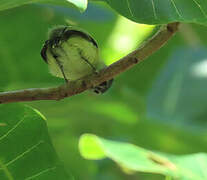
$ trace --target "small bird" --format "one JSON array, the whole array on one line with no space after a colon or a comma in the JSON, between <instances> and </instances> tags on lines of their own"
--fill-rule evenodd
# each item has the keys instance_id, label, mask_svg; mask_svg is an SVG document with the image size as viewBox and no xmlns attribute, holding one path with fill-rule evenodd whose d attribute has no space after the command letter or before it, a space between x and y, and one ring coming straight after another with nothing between
<instances>
[{"instance_id":1,"label":"small bird","mask_svg":"<svg viewBox=\"0 0 207 180\"><path fill-rule=\"evenodd\" d=\"M94 73L97 73L97 70L106 66L102 61L100 61L99 55L99 51L98 46L95 40L87 33L82 30L68 26L58 26L49 31L49 39L45 41L44 45L41 51L41 55L44 61L48 64L51 74L57 77L64 78L66 83L70 80L77 80L82 78L87 75ZM93 88L94 93L103 93L111 87L113 79L104 82Z\"/></svg>"}]
</instances>

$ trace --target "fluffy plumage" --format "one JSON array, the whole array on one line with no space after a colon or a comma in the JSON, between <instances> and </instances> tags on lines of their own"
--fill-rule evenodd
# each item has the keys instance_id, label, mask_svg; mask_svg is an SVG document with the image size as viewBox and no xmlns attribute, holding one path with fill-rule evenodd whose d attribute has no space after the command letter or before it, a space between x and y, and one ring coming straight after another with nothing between
<instances>
[{"instance_id":1,"label":"fluffy plumage","mask_svg":"<svg viewBox=\"0 0 207 180\"><path fill-rule=\"evenodd\" d=\"M41 51L41 55L44 61L48 64L51 74L60 78L64 78L67 83L69 79L70 80L76 80L88 75L97 71L97 69L104 66L103 62L99 61L99 57L98 46L95 40L87 33L83 31L69 27L65 26L61 26L53 29L49 32L49 39L45 43ZM113 80L105 82L94 88L94 92L99 93L99 92L104 93L111 85Z\"/></svg>"}]
</instances>

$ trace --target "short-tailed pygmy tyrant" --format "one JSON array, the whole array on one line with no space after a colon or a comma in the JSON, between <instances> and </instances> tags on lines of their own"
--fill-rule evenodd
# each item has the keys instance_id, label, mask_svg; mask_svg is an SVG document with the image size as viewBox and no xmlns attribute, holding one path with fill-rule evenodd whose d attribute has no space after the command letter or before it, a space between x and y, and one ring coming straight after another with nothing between
<instances>
[{"instance_id":1,"label":"short-tailed pygmy tyrant","mask_svg":"<svg viewBox=\"0 0 207 180\"><path fill-rule=\"evenodd\" d=\"M52 29L49 33L49 39L45 43L41 51L41 55L44 60L48 65L50 71L52 75L65 79L66 83L71 80L77 80L85 76L90 74L95 73L106 65L100 60L98 46L95 40L87 33L82 30L68 26L59 26ZM104 93L108 89L109 89L114 79L111 80L104 82L97 86L93 88L93 91L97 93Z\"/></svg>"}]
</instances>

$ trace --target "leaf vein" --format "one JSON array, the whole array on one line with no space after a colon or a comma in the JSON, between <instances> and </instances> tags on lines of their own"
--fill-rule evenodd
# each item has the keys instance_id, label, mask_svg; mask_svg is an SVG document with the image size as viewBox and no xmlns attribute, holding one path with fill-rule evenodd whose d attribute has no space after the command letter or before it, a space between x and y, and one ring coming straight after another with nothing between
<instances>
[{"instance_id":1,"label":"leaf vein","mask_svg":"<svg viewBox=\"0 0 207 180\"><path fill-rule=\"evenodd\" d=\"M8 133L6 133L2 136L0 137L0 141L7 137L10 133L14 131L25 119L26 116L22 116L24 117L14 125L11 129L6 132Z\"/></svg>"},{"instance_id":2,"label":"leaf vein","mask_svg":"<svg viewBox=\"0 0 207 180\"><path fill-rule=\"evenodd\" d=\"M195 0L192 1L199 7L199 8L201 12L204 16L206 19L207 17L207 15L199 3Z\"/></svg>"},{"instance_id":3,"label":"leaf vein","mask_svg":"<svg viewBox=\"0 0 207 180\"><path fill-rule=\"evenodd\" d=\"M178 14L179 17L182 17L177 7L176 6L175 1L173 0L171 0L171 2L173 5L175 9L177 14Z\"/></svg>"},{"instance_id":4,"label":"leaf vein","mask_svg":"<svg viewBox=\"0 0 207 180\"><path fill-rule=\"evenodd\" d=\"M7 166L11 165L13 163L24 156L26 154L30 152L41 144L45 142L41 140L42 141L40 141L36 144L29 148L25 151L10 161L5 164Z\"/></svg>"},{"instance_id":5,"label":"leaf vein","mask_svg":"<svg viewBox=\"0 0 207 180\"><path fill-rule=\"evenodd\" d=\"M25 180L30 180L39 176L43 174L53 170L56 169L56 166L54 167L43 170L38 173L26 178Z\"/></svg>"},{"instance_id":6,"label":"leaf vein","mask_svg":"<svg viewBox=\"0 0 207 180\"><path fill-rule=\"evenodd\" d=\"M152 6L154 17L156 19L158 19L156 12L154 1L155 0L151 0Z\"/></svg>"},{"instance_id":7,"label":"leaf vein","mask_svg":"<svg viewBox=\"0 0 207 180\"><path fill-rule=\"evenodd\" d=\"M127 6L132 17L134 17L133 13L131 9L129 0L127 0Z\"/></svg>"}]
</instances>

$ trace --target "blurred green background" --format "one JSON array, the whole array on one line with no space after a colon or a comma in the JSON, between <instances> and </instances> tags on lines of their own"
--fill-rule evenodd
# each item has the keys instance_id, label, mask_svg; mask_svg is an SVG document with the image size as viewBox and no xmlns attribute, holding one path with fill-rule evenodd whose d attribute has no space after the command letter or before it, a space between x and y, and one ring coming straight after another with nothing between
<instances>
[{"instance_id":1,"label":"blurred green background","mask_svg":"<svg viewBox=\"0 0 207 180\"><path fill-rule=\"evenodd\" d=\"M45 101L22 103L27 104L39 110L46 118L50 134L56 150L67 171L74 175L75 179L86 180L100 180L155 179L162 180L164 176L140 173L132 174L126 174L111 160L92 161L83 159L80 155L78 148L78 141L80 136L85 133L92 133L105 138L128 142L152 150L177 154L185 154L197 152L207 152L207 98L206 94L207 84L207 53L206 49L207 41L206 33L207 27L189 24L182 25L179 33L169 41L167 45L143 62L116 78L112 88L104 95L95 95L89 92L85 92L79 95L60 101ZM26 88L51 87L61 85L65 81L49 75L47 64L40 58L40 52L43 44L47 37L48 29L56 25L75 25L83 28L91 34L99 43L101 58L109 65L139 46L143 41L151 36L157 31L158 27L134 23L118 14L104 3L89 3L87 10L83 14L75 9L57 6L37 4L24 6L0 12L0 91L5 91Z\"/></svg>"}]
</instances>

